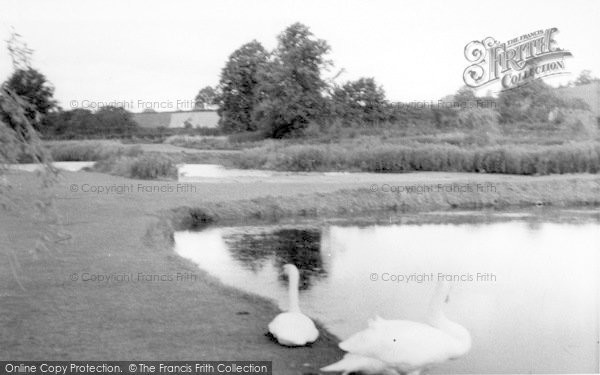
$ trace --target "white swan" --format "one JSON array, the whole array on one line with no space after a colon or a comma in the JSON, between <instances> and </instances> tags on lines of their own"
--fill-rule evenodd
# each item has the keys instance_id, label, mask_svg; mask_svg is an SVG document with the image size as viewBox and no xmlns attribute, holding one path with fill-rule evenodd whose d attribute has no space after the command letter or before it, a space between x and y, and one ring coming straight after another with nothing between
<instances>
[{"instance_id":1,"label":"white swan","mask_svg":"<svg viewBox=\"0 0 600 375\"><path fill-rule=\"evenodd\" d=\"M471 337L467 329L447 319L442 310L443 303L448 301L449 284L444 281L438 283L429 307L428 324L404 320L385 320L378 317L370 321L367 329L359 332L339 344L340 348L349 353L341 360L320 370L325 371L341 371L344 375L354 372L362 372L366 374L383 374L387 375L404 374L420 374L422 370L451 359L455 359L466 354L471 349Z\"/></svg>"},{"instance_id":2,"label":"white swan","mask_svg":"<svg viewBox=\"0 0 600 375\"><path fill-rule=\"evenodd\" d=\"M298 288L299 286L299 272L295 265L290 264L286 264L283 268L288 277L289 299L289 311L277 315L268 325L269 332L275 337L280 345L289 346L303 346L317 340L319 333L312 320L307 316L301 313L299 306Z\"/></svg>"}]
</instances>

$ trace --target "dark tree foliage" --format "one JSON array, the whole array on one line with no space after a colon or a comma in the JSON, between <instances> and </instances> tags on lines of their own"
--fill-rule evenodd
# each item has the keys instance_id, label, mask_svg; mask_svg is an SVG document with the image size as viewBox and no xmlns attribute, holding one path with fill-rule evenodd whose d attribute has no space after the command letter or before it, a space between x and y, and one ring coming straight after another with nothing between
<instances>
[{"instance_id":1,"label":"dark tree foliage","mask_svg":"<svg viewBox=\"0 0 600 375\"><path fill-rule=\"evenodd\" d=\"M257 105L256 90L258 82L258 71L267 61L268 53L259 42L253 41L244 45L231 54L225 66L222 71L219 85L220 93L215 99L215 103L219 105L218 112L220 116L220 127L226 132L235 132L252 131L256 129L252 121L252 114L253 108Z\"/></svg>"},{"instance_id":2,"label":"dark tree foliage","mask_svg":"<svg viewBox=\"0 0 600 375\"><path fill-rule=\"evenodd\" d=\"M330 48L324 39L315 39L307 26L296 22L278 36L278 45L268 62L262 66L258 73L258 85L256 95L258 103L253 112L253 121L268 137L279 138L301 134L303 129L312 121L318 121L325 113L327 106L323 93L327 85L321 77L321 71L331 63L324 58Z\"/></svg>"},{"instance_id":3,"label":"dark tree foliage","mask_svg":"<svg viewBox=\"0 0 600 375\"><path fill-rule=\"evenodd\" d=\"M49 83L44 75L31 67L26 67L22 69L17 69L3 84L4 89L8 92L27 101L28 105L24 109L24 113L36 130L40 130L43 125L47 124L46 120L48 115L52 110L57 108L56 101L53 99L54 89ZM6 111L1 111L0 115L3 121L13 129L17 129L18 125L12 115Z\"/></svg>"},{"instance_id":4,"label":"dark tree foliage","mask_svg":"<svg viewBox=\"0 0 600 375\"><path fill-rule=\"evenodd\" d=\"M462 103L465 103L465 105L468 105L479 100L471 88L464 86L459 89L453 97L454 102L458 105L462 105Z\"/></svg>"},{"instance_id":5,"label":"dark tree foliage","mask_svg":"<svg viewBox=\"0 0 600 375\"><path fill-rule=\"evenodd\" d=\"M504 123L514 123L523 121L532 122L544 122L548 121L548 114L555 109L590 109L583 101L576 99L570 99L562 96L553 88L539 79L538 79L516 88L502 91L498 98L498 109L500 116L500 121Z\"/></svg>"},{"instance_id":6,"label":"dark tree foliage","mask_svg":"<svg viewBox=\"0 0 600 375\"><path fill-rule=\"evenodd\" d=\"M340 87L334 88L332 98L333 111L336 118L340 118L347 123L373 123L386 121L387 117L387 108L388 104L385 98L385 93L381 87L376 84L374 78L360 78L360 79L346 83Z\"/></svg>"},{"instance_id":7,"label":"dark tree foliage","mask_svg":"<svg viewBox=\"0 0 600 375\"><path fill-rule=\"evenodd\" d=\"M579 86L588 84L596 82L600 82L600 78L595 77L593 76L591 71L589 70L583 70L576 79L575 81L571 82L571 85L575 86Z\"/></svg>"},{"instance_id":8,"label":"dark tree foliage","mask_svg":"<svg viewBox=\"0 0 600 375\"><path fill-rule=\"evenodd\" d=\"M107 106L101 108L95 113L86 109L75 109L68 111L60 111L52 114L49 118L51 125L46 130L45 135L52 136L58 136L62 138L94 138L100 135L106 137L125 136L129 136L136 133L139 127L133 119L132 114L121 107Z\"/></svg>"},{"instance_id":9,"label":"dark tree foliage","mask_svg":"<svg viewBox=\"0 0 600 375\"><path fill-rule=\"evenodd\" d=\"M199 91L195 98L195 109L206 109L210 105L216 104L216 99L218 94L216 89L210 86L206 86Z\"/></svg>"}]
</instances>

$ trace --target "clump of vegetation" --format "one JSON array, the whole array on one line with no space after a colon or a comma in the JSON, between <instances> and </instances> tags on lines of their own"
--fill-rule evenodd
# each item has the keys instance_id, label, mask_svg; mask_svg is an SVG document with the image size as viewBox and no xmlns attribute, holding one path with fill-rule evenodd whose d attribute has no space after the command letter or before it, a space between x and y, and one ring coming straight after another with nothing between
<instances>
[{"instance_id":1,"label":"clump of vegetation","mask_svg":"<svg viewBox=\"0 0 600 375\"><path fill-rule=\"evenodd\" d=\"M115 156L99 162L93 167L93 170L111 174L130 178L145 179L172 179L177 177L177 168L173 159L167 155L159 153L144 153L137 156Z\"/></svg>"},{"instance_id":2,"label":"clump of vegetation","mask_svg":"<svg viewBox=\"0 0 600 375\"><path fill-rule=\"evenodd\" d=\"M231 144L226 136L199 136L177 135L167 137L163 143L170 144L181 147L199 149L205 149L210 150L215 149L230 150L239 148L237 145Z\"/></svg>"},{"instance_id":3,"label":"clump of vegetation","mask_svg":"<svg viewBox=\"0 0 600 375\"><path fill-rule=\"evenodd\" d=\"M173 159L167 155L158 153L146 153L136 156L116 156L99 162L94 165L93 170L97 171L130 178L138 178L143 180L166 179L172 179L177 177L177 167Z\"/></svg>"},{"instance_id":4,"label":"clump of vegetation","mask_svg":"<svg viewBox=\"0 0 600 375\"><path fill-rule=\"evenodd\" d=\"M388 104L382 87L378 86L373 78L361 78L355 81L348 82L340 86L334 87L331 99L331 107L332 115L346 124L370 124L384 122L389 120Z\"/></svg>"},{"instance_id":5,"label":"clump of vegetation","mask_svg":"<svg viewBox=\"0 0 600 375\"><path fill-rule=\"evenodd\" d=\"M498 98L498 111L501 122L506 123L529 122L549 122L548 114L557 109L573 109L588 110L589 106L581 100L562 97L555 89L538 79L532 81L525 85L512 89L502 91Z\"/></svg>"},{"instance_id":6,"label":"clump of vegetation","mask_svg":"<svg viewBox=\"0 0 600 375\"><path fill-rule=\"evenodd\" d=\"M458 119L459 124L463 127L470 130L475 141L479 145L484 145L494 143L500 135L499 119L500 115L495 110L484 108L469 108L459 112Z\"/></svg>"}]
</instances>

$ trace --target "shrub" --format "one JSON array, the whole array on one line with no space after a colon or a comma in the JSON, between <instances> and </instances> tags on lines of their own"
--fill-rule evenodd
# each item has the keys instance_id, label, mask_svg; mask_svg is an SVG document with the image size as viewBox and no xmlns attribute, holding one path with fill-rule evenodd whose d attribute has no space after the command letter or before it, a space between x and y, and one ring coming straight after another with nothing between
<instances>
[{"instance_id":1,"label":"shrub","mask_svg":"<svg viewBox=\"0 0 600 375\"><path fill-rule=\"evenodd\" d=\"M188 148L201 149L233 149L236 147L231 144L225 136L197 136L179 135L175 135L167 138L163 143L170 144L177 146Z\"/></svg>"},{"instance_id":2,"label":"shrub","mask_svg":"<svg viewBox=\"0 0 600 375\"><path fill-rule=\"evenodd\" d=\"M173 178L177 177L177 168L172 158L163 154L157 153L147 153L137 156L116 156L99 162L94 166L94 170L120 176L132 178L144 179Z\"/></svg>"},{"instance_id":3,"label":"shrub","mask_svg":"<svg viewBox=\"0 0 600 375\"><path fill-rule=\"evenodd\" d=\"M484 108L467 108L469 109L460 110L458 114L458 121L461 126L471 130L471 141L476 144L481 145L490 144L497 140L500 135L499 118L499 114L495 110Z\"/></svg>"}]
</instances>

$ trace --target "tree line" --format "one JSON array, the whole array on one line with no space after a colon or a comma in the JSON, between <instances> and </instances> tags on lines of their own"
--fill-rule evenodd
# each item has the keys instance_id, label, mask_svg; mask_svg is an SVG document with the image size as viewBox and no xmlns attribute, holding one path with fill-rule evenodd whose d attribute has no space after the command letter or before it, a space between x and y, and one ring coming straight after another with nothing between
<instances>
[{"instance_id":1,"label":"tree line","mask_svg":"<svg viewBox=\"0 0 600 375\"><path fill-rule=\"evenodd\" d=\"M329 79L324 79L324 73L332 71L333 65L327 56L331 48L325 40L317 38L306 25L295 23L285 29L277 38L277 46L269 52L256 40L246 43L231 54L223 67L217 87L203 87L196 97L197 108L202 108L208 105L217 105L220 118L220 129L225 133L260 133L263 137L277 138L302 136L311 123L322 129L337 122L347 126L365 126L382 123L400 126L407 122L434 122L438 127L461 126L461 111L451 108L413 108L389 102L382 87L372 78L366 77L340 84L336 83L337 75ZM103 134L109 137L126 137L141 131L129 111L119 107L103 107L94 112L84 109L62 110L54 98L54 88L42 73L30 66L21 66L1 85L5 90L27 101L28 105L23 114L42 135L72 138L96 137ZM555 89L540 80L533 80L523 86L502 92L497 98L487 97L483 99L494 104L492 109L471 109L462 117L479 118L495 118L504 123L548 121L548 114L557 109L566 110L586 110L586 103L559 95ZM6 98L0 97L0 120L15 130L19 125L13 114L7 109ZM480 100L469 88L461 88L453 97L454 102L476 102ZM569 86L583 85L600 81L586 69Z\"/></svg>"},{"instance_id":2,"label":"tree line","mask_svg":"<svg viewBox=\"0 0 600 375\"><path fill-rule=\"evenodd\" d=\"M323 78L323 73L333 66L327 58L330 47L326 41L315 37L306 25L295 23L284 30L277 38L277 47L272 51L268 51L256 40L246 43L231 54L222 70L218 87L205 87L197 94L196 101L200 107L206 104L217 105L220 118L220 127L225 133L260 132L266 137L278 138L301 135L311 122L323 127L337 121L348 126L358 125L365 126L376 123L397 123L412 120L431 121L440 126L458 126L461 122L461 114L454 108L416 108L395 105L387 100L383 88L372 78L363 78L341 84ZM533 80L522 87L501 92L498 97L477 98L471 89L463 87L452 97L455 102L475 103L483 100L493 104L490 109L469 109L478 118L491 116L504 123L525 122L547 122L549 112L557 109L566 110L586 110L587 106L583 101L562 96L553 88L540 80ZM582 85L599 81L587 70L568 86Z\"/></svg>"}]
</instances>

